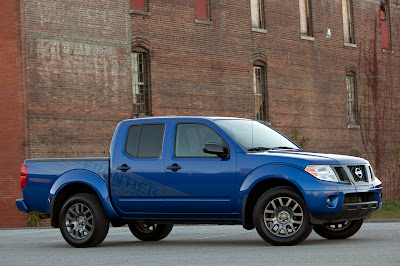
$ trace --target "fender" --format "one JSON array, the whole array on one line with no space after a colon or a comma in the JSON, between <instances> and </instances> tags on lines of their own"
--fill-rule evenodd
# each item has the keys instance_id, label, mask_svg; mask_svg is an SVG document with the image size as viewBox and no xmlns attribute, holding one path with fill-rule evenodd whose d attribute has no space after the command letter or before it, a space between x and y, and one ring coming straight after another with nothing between
<instances>
[{"instance_id":1,"label":"fender","mask_svg":"<svg viewBox=\"0 0 400 266\"><path fill-rule=\"evenodd\" d=\"M72 170L65 173L58 178L55 182L50 190L47 206L48 213L52 213L52 203L62 189L69 184L78 183L84 184L92 188L96 193L100 199L106 213L109 219L118 219L119 216L114 209L112 205L108 187L105 181L99 176L93 172L86 170Z\"/></svg>"},{"instance_id":2,"label":"fender","mask_svg":"<svg viewBox=\"0 0 400 266\"><path fill-rule=\"evenodd\" d=\"M302 194L304 199L304 188L298 183L301 183L297 179L304 171L304 170L295 165L274 163L261 166L252 171L245 179L242 184L239 190L238 201L238 210L241 216L243 213L243 209L246 203L245 200L253 188L260 182L269 179L281 179L289 182L293 184Z\"/></svg>"}]
</instances>

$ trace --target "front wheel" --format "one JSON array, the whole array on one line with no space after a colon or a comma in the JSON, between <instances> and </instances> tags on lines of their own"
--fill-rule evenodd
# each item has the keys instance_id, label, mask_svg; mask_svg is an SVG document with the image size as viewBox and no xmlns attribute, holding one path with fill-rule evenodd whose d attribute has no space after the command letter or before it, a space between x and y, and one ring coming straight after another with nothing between
<instances>
[{"instance_id":1,"label":"front wheel","mask_svg":"<svg viewBox=\"0 0 400 266\"><path fill-rule=\"evenodd\" d=\"M171 231L173 227L173 224L143 224L131 223L133 224L128 224L130 230L133 235L137 238L143 241L157 241L165 238Z\"/></svg>"},{"instance_id":2,"label":"front wheel","mask_svg":"<svg viewBox=\"0 0 400 266\"><path fill-rule=\"evenodd\" d=\"M345 239L350 237L357 233L361 227L363 223L363 219L359 220L357 220L340 222L324 225L315 225L314 227L314 231L319 235L322 237L329 239Z\"/></svg>"},{"instance_id":3,"label":"front wheel","mask_svg":"<svg viewBox=\"0 0 400 266\"><path fill-rule=\"evenodd\" d=\"M94 194L82 193L73 196L68 199L63 206L59 217L60 231L67 243L74 247L93 247L99 245L105 238L109 229L109 222L102 205L98 198Z\"/></svg>"},{"instance_id":4,"label":"front wheel","mask_svg":"<svg viewBox=\"0 0 400 266\"><path fill-rule=\"evenodd\" d=\"M276 187L265 192L258 200L255 206L253 217L256 229L259 234L264 240L273 245L281 246L283 245L287 246L297 244L306 239L310 234L312 230L312 225L309 220L309 213L305 202L295 189L288 187Z\"/></svg>"}]
</instances>

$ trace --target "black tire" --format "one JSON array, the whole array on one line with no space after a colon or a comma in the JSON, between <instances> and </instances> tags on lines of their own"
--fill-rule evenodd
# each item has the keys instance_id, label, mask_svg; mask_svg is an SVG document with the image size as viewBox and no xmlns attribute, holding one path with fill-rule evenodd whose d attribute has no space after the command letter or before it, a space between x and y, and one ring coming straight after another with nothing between
<instances>
[{"instance_id":1,"label":"black tire","mask_svg":"<svg viewBox=\"0 0 400 266\"><path fill-rule=\"evenodd\" d=\"M298 244L307 238L312 231L313 226L310 222L309 213L306 204L303 199L296 190L290 187L275 187L262 194L255 205L253 217L256 229L260 236L267 242L273 245L280 246L288 246Z\"/></svg>"},{"instance_id":2,"label":"black tire","mask_svg":"<svg viewBox=\"0 0 400 266\"><path fill-rule=\"evenodd\" d=\"M143 241L158 241L165 238L171 231L173 227L173 224L143 224L131 223L133 224L128 224L130 230L135 237Z\"/></svg>"},{"instance_id":3,"label":"black tire","mask_svg":"<svg viewBox=\"0 0 400 266\"><path fill-rule=\"evenodd\" d=\"M74 247L82 248L87 247L93 247L98 245L103 242L103 241L107 235L109 228L109 222L102 205L99 199L94 194L81 193L70 197L64 204L61 210L59 218L60 231L67 243Z\"/></svg>"},{"instance_id":4,"label":"black tire","mask_svg":"<svg viewBox=\"0 0 400 266\"><path fill-rule=\"evenodd\" d=\"M361 227L363 223L363 219L359 220L357 220L340 222L331 224L321 225L315 225L314 227L314 231L319 235L322 237L329 239L345 239L350 237L357 233Z\"/></svg>"}]
</instances>

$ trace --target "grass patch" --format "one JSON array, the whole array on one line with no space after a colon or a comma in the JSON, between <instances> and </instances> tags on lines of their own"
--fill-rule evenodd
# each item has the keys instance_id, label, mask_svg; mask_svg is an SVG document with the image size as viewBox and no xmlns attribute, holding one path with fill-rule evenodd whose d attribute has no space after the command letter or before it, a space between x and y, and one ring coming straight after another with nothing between
<instances>
[{"instance_id":1,"label":"grass patch","mask_svg":"<svg viewBox=\"0 0 400 266\"><path fill-rule=\"evenodd\" d=\"M387 203L383 203L381 209L374 213L372 215L371 219L400 219L400 202L389 202Z\"/></svg>"}]
</instances>

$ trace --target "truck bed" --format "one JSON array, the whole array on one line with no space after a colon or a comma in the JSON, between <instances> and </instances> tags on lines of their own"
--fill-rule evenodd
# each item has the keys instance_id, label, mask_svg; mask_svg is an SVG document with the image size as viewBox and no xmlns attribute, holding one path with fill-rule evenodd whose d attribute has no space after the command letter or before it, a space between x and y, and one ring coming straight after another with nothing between
<instances>
[{"instance_id":1,"label":"truck bed","mask_svg":"<svg viewBox=\"0 0 400 266\"><path fill-rule=\"evenodd\" d=\"M109 161L110 161L108 157L91 157L87 158L69 158L47 159L27 159L24 164L28 167L29 170L27 186L24 190L24 196L25 202L28 202L28 209L30 209L45 213L50 213L49 199L50 195L50 191L55 181L67 172L74 170L81 170L94 172L108 184Z\"/></svg>"}]
</instances>

